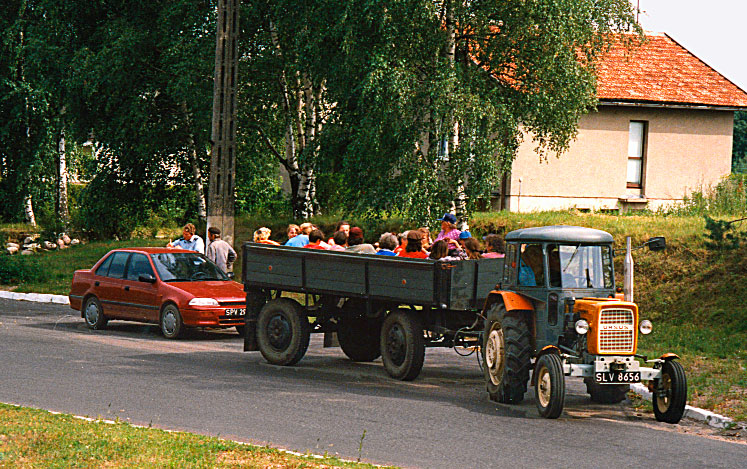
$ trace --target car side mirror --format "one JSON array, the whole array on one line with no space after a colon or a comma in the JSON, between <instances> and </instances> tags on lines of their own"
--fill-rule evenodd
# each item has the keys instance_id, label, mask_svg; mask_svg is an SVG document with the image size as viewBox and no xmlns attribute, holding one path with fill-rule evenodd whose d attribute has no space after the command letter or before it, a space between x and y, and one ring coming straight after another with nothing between
<instances>
[{"instance_id":1,"label":"car side mirror","mask_svg":"<svg viewBox=\"0 0 747 469\"><path fill-rule=\"evenodd\" d=\"M153 275L149 274L140 274L138 278L138 282L143 282L153 284L156 282L156 278Z\"/></svg>"},{"instance_id":2,"label":"car side mirror","mask_svg":"<svg viewBox=\"0 0 747 469\"><path fill-rule=\"evenodd\" d=\"M646 243L650 251L663 251L666 247L666 242L665 237L651 237Z\"/></svg>"},{"instance_id":3,"label":"car side mirror","mask_svg":"<svg viewBox=\"0 0 747 469\"><path fill-rule=\"evenodd\" d=\"M227 275L229 278L233 280L235 277L235 276L234 272L228 272Z\"/></svg>"}]
</instances>

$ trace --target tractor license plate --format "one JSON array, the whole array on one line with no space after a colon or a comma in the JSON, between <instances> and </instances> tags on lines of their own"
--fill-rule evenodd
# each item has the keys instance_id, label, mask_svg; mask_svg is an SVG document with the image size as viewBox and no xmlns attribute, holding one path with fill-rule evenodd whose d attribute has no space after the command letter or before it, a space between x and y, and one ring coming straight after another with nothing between
<instances>
[{"instance_id":1,"label":"tractor license plate","mask_svg":"<svg viewBox=\"0 0 747 469\"><path fill-rule=\"evenodd\" d=\"M245 316L246 312L245 308L230 308L225 310L225 315L228 316Z\"/></svg>"},{"instance_id":2,"label":"tractor license plate","mask_svg":"<svg viewBox=\"0 0 747 469\"><path fill-rule=\"evenodd\" d=\"M637 383L641 381L641 375L639 371L615 371L611 372L595 372L595 381L600 384L618 384Z\"/></svg>"}]
</instances>

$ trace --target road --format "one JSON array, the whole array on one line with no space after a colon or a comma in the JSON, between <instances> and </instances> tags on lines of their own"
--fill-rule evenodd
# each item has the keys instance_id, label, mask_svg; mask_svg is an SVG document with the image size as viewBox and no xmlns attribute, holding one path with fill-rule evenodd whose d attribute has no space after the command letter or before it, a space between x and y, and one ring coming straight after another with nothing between
<instances>
[{"instance_id":1,"label":"road","mask_svg":"<svg viewBox=\"0 0 747 469\"><path fill-rule=\"evenodd\" d=\"M0 300L0 401L63 412L199 433L305 452L324 453L381 464L431 468L446 467L645 467L649 465L687 467L745 467L747 444L706 435L712 431L692 421L673 426L656 422L651 415L638 413L628 405L592 405L581 383L570 381L564 414L557 420L539 419L530 392L522 405L510 406L489 402L475 357L460 358L451 350L428 350L422 375L409 384L388 379L380 363L358 364L348 361L338 348L322 348L320 337L314 336L308 353L297 367L278 367L267 364L258 352L241 353L242 342L233 331L193 331L185 340L169 341L158 335L157 327L116 321L105 331L89 331L77 314L66 306Z\"/></svg>"}]
</instances>

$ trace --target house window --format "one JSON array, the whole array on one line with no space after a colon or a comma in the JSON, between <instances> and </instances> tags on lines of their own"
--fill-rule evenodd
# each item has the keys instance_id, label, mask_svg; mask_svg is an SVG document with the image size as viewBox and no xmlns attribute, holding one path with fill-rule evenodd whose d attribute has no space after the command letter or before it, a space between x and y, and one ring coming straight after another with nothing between
<instances>
[{"instance_id":1,"label":"house window","mask_svg":"<svg viewBox=\"0 0 747 469\"><path fill-rule=\"evenodd\" d=\"M629 141L628 150L627 173L627 188L642 188L643 180L643 172L647 127L647 123L642 121L631 121L629 127Z\"/></svg>"}]
</instances>

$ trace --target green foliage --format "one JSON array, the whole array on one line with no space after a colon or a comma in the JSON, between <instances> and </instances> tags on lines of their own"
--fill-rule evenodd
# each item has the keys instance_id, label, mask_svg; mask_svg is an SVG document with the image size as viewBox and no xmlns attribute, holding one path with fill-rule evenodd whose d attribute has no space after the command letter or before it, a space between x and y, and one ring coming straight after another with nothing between
<instances>
[{"instance_id":1,"label":"green foliage","mask_svg":"<svg viewBox=\"0 0 747 469\"><path fill-rule=\"evenodd\" d=\"M18 255L12 256L0 255L0 284L7 285L15 285L33 282L45 282L48 278L44 265L37 259L33 259L34 256L24 256Z\"/></svg>"},{"instance_id":2,"label":"green foliage","mask_svg":"<svg viewBox=\"0 0 747 469\"><path fill-rule=\"evenodd\" d=\"M716 220L705 214L705 228L707 232L706 236L708 240L706 243L706 248L717 250L732 250L738 248L741 242L747 238L747 234L743 232L731 232L737 227L736 223L743 221L747 218L729 221L721 220Z\"/></svg>"},{"instance_id":3,"label":"green foliage","mask_svg":"<svg viewBox=\"0 0 747 469\"><path fill-rule=\"evenodd\" d=\"M732 171L736 173L747 173L747 111L736 111L734 115L733 145L732 160Z\"/></svg>"}]
</instances>

